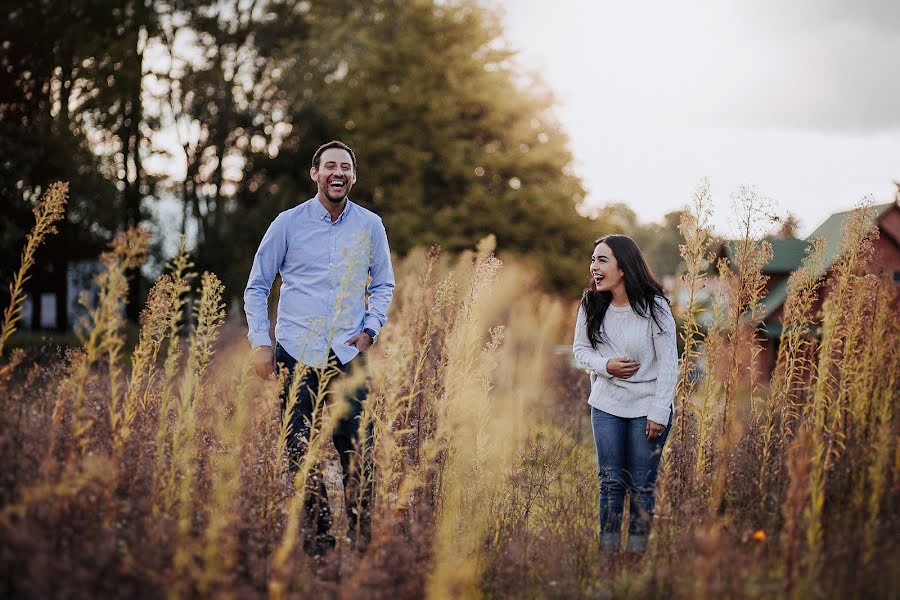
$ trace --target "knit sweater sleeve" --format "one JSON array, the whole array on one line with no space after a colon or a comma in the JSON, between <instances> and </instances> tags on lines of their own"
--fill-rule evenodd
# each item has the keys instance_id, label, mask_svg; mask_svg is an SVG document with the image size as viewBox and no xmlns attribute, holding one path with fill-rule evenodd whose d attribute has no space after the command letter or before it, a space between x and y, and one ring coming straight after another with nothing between
<instances>
[{"instance_id":1,"label":"knit sweater sleeve","mask_svg":"<svg viewBox=\"0 0 900 600\"><path fill-rule=\"evenodd\" d=\"M587 320L584 308L580 306L577 319L573 343L573 352L576 362L583 367L607 377L611 377L607 369L607 364L611 357L605 357L591 345L587 332Z\"/></svg>"},{"instance_id":2,"label":"knit sweater sleeve","mask_svg":"<svg viewBox=\"0 0 900 600\"><path fill-rule=\"evenodd\" d=\"M674 395L677 379L677 360L676 325L668 303L664 298L658 297L655 299L657 308L657 317L660 322L659 327L654 320L651 325L654 346L657 364L657 372L656 389L651 407L648 413L648 419L663 425L667 425L674 400Z\"/></svg>"}]
</instances>

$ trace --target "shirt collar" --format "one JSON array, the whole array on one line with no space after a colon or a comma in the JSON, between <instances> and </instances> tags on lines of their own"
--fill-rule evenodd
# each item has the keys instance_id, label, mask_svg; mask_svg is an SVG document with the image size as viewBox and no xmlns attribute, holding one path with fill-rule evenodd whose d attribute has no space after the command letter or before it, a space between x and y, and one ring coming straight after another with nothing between
<instances>
[{"instance_id":1,"label":"shirt collar","mask_svg":"<svg viewBox=\"0 0 900 600\"><path fill-rule=\"evenodd\" d=\"M314 207L314 213L318 219L323 220L327 219L331 221L331 216L329 212L322 204L317 194L312 199ZM348 197L344 209L335 222L340 222L348 213L352 204L353 204Z\"/></svg>"}]
</instances>

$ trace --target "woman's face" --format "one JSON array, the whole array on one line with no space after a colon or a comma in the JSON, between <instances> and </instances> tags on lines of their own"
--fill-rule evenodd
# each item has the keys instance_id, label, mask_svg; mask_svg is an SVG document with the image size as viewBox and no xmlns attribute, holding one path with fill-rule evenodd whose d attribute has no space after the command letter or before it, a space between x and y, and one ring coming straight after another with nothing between
<instances>
[{"instance_id":1,"label":"woman's face","mask_svg":"<svg viewBox=\"0 0 900 600\"><path fill-rule=\"evenodd\" d=\"M611 291L619 286L624 286L624 272L619 268L617 260L609 246L605 243L599 243L594 249L591 261L590 268L591 277L597 291Z\"/></svg>"}]
</instances>

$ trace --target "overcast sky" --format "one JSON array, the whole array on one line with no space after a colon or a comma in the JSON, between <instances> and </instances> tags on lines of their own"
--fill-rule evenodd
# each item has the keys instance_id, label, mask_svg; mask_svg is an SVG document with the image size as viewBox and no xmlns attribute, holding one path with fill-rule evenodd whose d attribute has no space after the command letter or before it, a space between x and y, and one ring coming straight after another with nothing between
<instances>
[{"instance_id":1,"label":"overcast sky","mask_svg":"<svg viewBox=\"0 0 900 600\"><path fill-rule=\"evenodd\" d=\"M588 189L590 203L627 202L645 221L658 220L667 212L684 206L699 178L709 176L717 209L715 222L723 234L729 230L729 195L739 184L752 184L774 201L781 213L792 211L800 218L802 235L806 235L832 213L850 208L868 194L879 204L894 200L894 180L900 181L900 0L694 0L670 1L544 0L495 0L503 12L507 41L520 52L519 64L538 75L556 93L559 119L571 137L577 169Z\"/></svg>"}]
</instances>

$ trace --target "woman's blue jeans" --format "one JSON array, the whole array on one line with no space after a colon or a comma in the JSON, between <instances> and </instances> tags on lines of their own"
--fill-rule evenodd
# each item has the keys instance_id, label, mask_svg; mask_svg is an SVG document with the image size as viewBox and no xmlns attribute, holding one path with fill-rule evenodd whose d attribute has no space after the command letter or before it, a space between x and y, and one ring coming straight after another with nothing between
<instances>
[{"instance_id":1,"label":"woman's blue jeans","mask_svg":"<svg viewBox=\"0 0 900 600\"><path fill-rule=\"evenodd\" d=\"M617 548L623 517L626 492L630 493L629 539L634 537L636 542L642 538L644 543L649 532L655 504L655 487L659 463L671 423L671 414L666 428L661 436L649 441L646 434L647 417L627 418L619 417L591 407L591 418L598 462L600 487L599 508L600 542L603 547Z\"/></svg>"}]
</instances>

